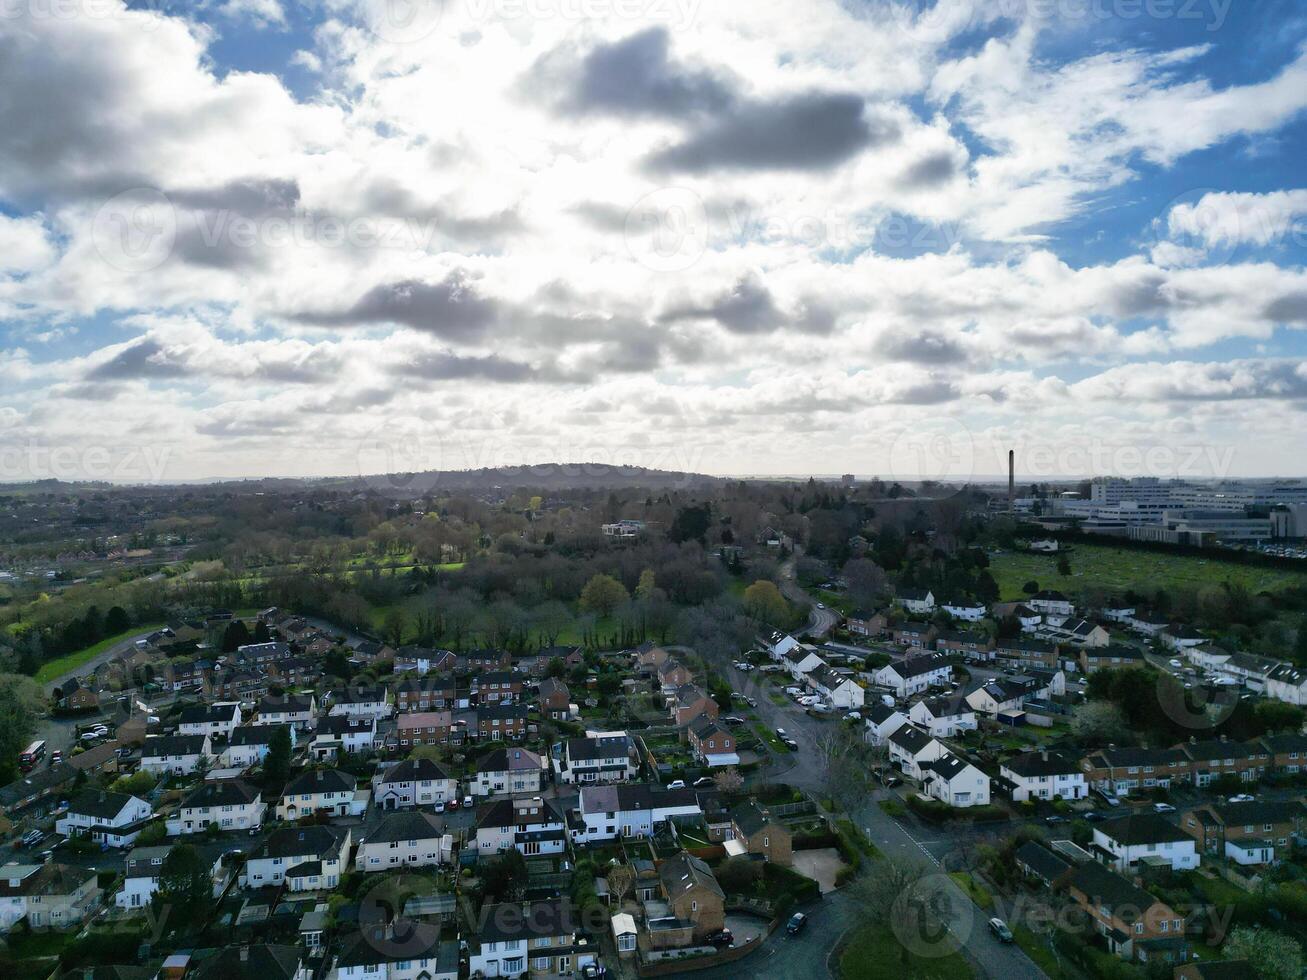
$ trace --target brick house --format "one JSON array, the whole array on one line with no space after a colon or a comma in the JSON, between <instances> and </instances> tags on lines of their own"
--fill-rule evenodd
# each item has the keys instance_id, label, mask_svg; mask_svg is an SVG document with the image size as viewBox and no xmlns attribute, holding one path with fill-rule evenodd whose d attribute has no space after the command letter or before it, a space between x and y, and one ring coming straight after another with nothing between
<instances>
[{"instance_id":1,"label":"brick house","mask_svg":"<svg viewBox=\"0 0 1307 980\"><path fill-rule=\"evenodd\" d=\"M668 659L656 668L656 673L663 690L675 689L690 683L693 678L692 672L676 659Z\"/></svg>"},{"instance_id":2,"label":"brick house","mask_svg":"<svg viewBox=\"0 0 1307 980\"><path fill-rule=\"evenodd\" d=\"M398 743L402 751L413 746L443 744L448 741L453 722L452 712L447 711L430 711L426 712L409 712L398 715L396 719Z\"/></svg>"},{"instance_id":3,"label":"brick house","mask_svg":"<svg viewBox=\"0 0 1307 980\"><path fill-rule=\"evenodd\" d=\"M785 826L772 816L771 811L753 798L733 808L730 814L731 828L731 840L741 842L744 853L761 855L768 861L788 867L792 864L793 852L792 834ZM728 854L732 850L728 844Z\"/></svg>"},{"instance_id":4,"label":"brick house","mask_svg":"<svg viewBox=\"0 0 1307 980\"><path fill-rule=\"evenodd\" d=\"M436 711L454 708L456 697L456 685L451 677L418 680L414 679L402 682L395 687L396 706L399 712Z\"/></svg>"},{"instance_id":5,"label":"brick house","mask_svg":"<svg viewBox=\"0 0 1307 980\"><path fill-rule=\"evenodd\" d=\"M663 863L659 869L659 878L663 894L672 914L684 922L690 923L692 939L696 942L725 927L725 896L712 871L703 861L684 851Z\"/></svg>"},{"instance_id":6,"label":"brick house","mask_svg":"<svg viewBox=\"0 0 1307 980\"><path fill-rule=\"evenodd\" d=\"M476 711L477 737L481 739L498 740L519 740L526 738L528 723L528 710L525 705L513 704L493 704L480 706Z\"/></svg>"},{"instance_id":7,"label":"brick house","mask_svg":"<svg viewBox=\"0 0 1307 980\"><path fill-rule=\"evenodd\" d=\"M524 689L525 675L512 671L488 671L480 674L473 680L471 692L481 705L505 703L514 703L520 701Z\"/></svg>"},{"instance_id":8,"label":"brick house","mask_svg":"<svg viewBox=\"0 0 1307 980\"><path fill-rule=\"evenodd\" d=\"M1292 838L1303 830L1304 822L1304 805L1298 801L1256 801L1237 803L1207 803L1188 811L1181 818L1181 829L1195 838L1200 852L1224 856L1240 865L1268 864L1277 859L1277 848L1282 855L1290 849Z\"/></svg>"},{"instance_id":9,"label":"brick house","mask_svg":"<svg viewBox=\"0 0 1307 980\"><path fill-rule=\"evenodd\" d=\"M707 766L730 766L739 764L735 737L730 731L713 720L702 715L698 724L691 725L688 732L688 740L692 751L697 759Z\"/></svg>"},{"instance_id":10,"label":"brick house","mask_svg":"<svg viewBox=\"0 0 1307 980\"><path fill-rule=\"evenodd\" d=\"M1077 868L1067 880L1067 893L1089 919L1098 933L1104 937L1110 951L1124 959L1142 962L1168 961L1182 962L1188 958L1184 919L1168 905L1131 881L1096 862L1090 862Z\"/></svg>"},{"instance_id":11,"label":"brick house","mask_svg":"<svg viewBox=\"0 0 1307 980\"><path fill-rule=\"evenodd\" d=\"M569 716L571 699L570 691L567 685L557 678L549 677L540 682L537 693L537 703L542 717L552 719L565 719Z\"/></svg>"},{"instance_id":12,"label":"brick house","mask_svg":"<svg viewBox=\"0 0 1307 980\"><path fill-rule=\"evenodd\" d=\"M673 721L679 727L684 728L705 714L711 719L716 719L719 715L719 706L703 689L693 684L685 684L677 689L672 699L670 708Z\"/></svg>"},{"instance_id":13,"label":"brick house","mask_svg":"<svg viewBox=\"0 0 1307 980\"><path fill-rule=\"evenodd\" d=\"M865 610L859 610L850 614L846 619L846 627L851 634L876 638L884 635L888 627L888 620L884 613Z\"/></svg>"},{"instance_id":14,"label":"brick house","mask_svg":"<svg viewBox=\"0 0 1307 980\"><path fill-rule=\"evenodd\" d=\"M1256 782L1264 775L1270 763L1269 749L1258 742L1244 743L1223 738L1204 741L1193 740L1178 747L1191 762L1191 779L1196 786L1204 787L1214 780L1226 775L1234 775L1246 782Z\"/></svg>"}]
</instances>

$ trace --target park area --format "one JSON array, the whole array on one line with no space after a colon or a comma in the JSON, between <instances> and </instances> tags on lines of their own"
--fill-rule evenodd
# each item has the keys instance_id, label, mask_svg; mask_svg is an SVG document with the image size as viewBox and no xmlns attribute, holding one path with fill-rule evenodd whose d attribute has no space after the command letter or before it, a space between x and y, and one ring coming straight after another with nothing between
<instances>
[{"instance_id":1,"label":"park area","mask_svg":"<svg viewBox=\"0 0 1307 980\"><path fill-rule=\"evenodd\" d=\"M1274 591L1295 585L1307 585L1307 568L1299 572L1248 565L1212 558L1178 555L1102 545L1076 543L1065 554L1073 574L1065 576L1058 573L1059 556L1021 552L1009 552L991 557L990 569L1004 600L1022 599L1024 583L1035 581L1041 589L1055 589L1073 596L1085 589L1102 589L1117 593L1129 590L1151 593L1160 588L1169 591L1204 588L1227 582L1245 587L1254 594L1264 591Z\"/></svg>"}]
</instances>

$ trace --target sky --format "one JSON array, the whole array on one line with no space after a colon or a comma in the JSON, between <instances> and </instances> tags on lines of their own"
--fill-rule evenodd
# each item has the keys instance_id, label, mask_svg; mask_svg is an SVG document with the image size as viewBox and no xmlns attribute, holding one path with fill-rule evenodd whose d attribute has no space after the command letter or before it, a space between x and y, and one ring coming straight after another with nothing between
<instances>
[{"instance_id":1,"label":"sky","mask_svg":"<svg viewBox=\"0 0 1307 980\"><path fill-rule=\"evenodd\" d=\"M960 480L1002 473L1013 448L1021 480L1107 475L1207 478L1307 475L1307 7L1289 0L203 0L0 0L0 480L53 478L151 482L240 477L347 475L588 461L720 474L827 474Z\"/></svg>"}]
</instances>

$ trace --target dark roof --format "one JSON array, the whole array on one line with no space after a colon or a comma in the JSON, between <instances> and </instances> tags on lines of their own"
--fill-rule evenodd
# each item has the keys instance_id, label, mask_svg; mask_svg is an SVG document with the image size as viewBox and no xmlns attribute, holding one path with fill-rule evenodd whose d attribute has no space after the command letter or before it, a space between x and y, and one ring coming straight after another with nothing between
<instances>
[{"instance_id":1,"label":"dark roof","mask_svg":"<svg viewBox=\"0 0 1307 980\"><path fill-rule=\"evenodd\" d=\"M280 729L289 729L286 725L243 725L235 727L230 734L228 746L259 745L270 744L273 733Z\"/></svg>"},{"instance_id":2,"label":"dark roof","mask_svg":"<svg viewBox=\"0 0 1307 980\"><path fill-rule=\"evenodd\" d=\"M934 740L929 734L910 724L905 724L889 735L889 740L914 754L928 745Z\"/></svg>"},{"instance_id":3,"label":"dark roof","mask_svg":"<svg viewBox=\"0 0 1307 980\"><path fill-rule=\"evenodd\" d=\"M934 718L950 717L962 714L975 714L974 709L965 701L965 697L960 693L924 699L920 702L930 713Z\"/></svg>"},{"instance_id":4,"label":"dark roof","mask_svg":"<svg viewBox=\"0 0 1307 980\"><path fill-rule=\"evenodd\" d=\"M378 927L370 927L368 935L361 932L346 937L341 944L341 951L336 964L338 968L379 965L395 961L408 961L421 958L433 960L432 966L437 968L427 972L457 973L458 945L453 941L441 942L441 929L438 924L406 920L394 923L395 932L405 937L403 942L388 941Z\"/></svg>"},{"instance_id":5,"label":"dark roof","mask_svg":"<svg viewBox=\"0 0 1307 980\"><path fill-rule=\"evenodd\" d=\"M410 758L397 763L386 770L380 783L410 782L425 780L447 780L451 778L447 772L438 764L429 758Z\"/></svg>"},{"instance_id":6,"label":"dark roof","mask_svg":"<svg viewBox=\"0 0 1307 980\"><path fill-rule=\"evenodd\" d=\"M1035 840L1028 840L1016 850L1015 855L1017 862L1026 866L1035 874L1047 881L1053 881L1072 867L1070 863Z\"/></svg>"},{"instance_id":7,"label":"dark roof","mask_svg":"<svg viewBox=\"0 0 1307 980\"><path fill-rule=\"evenodd\" d=\"M521 904L495 904L483 910L483 921L479 934L480 942L494 942L511 941L526 938L571 936L577 931L568 899L559 898Z\"/></svg>"},{"instance_id":8,"label":"dark roof","mask_svg":"<svg viewBox=\"0 0 1307 980\"><path fill-rule=\"evenodd\" d=\"M740 804L731 811L732 823L737 827L747 836L751 836L769 824L779 825L779 821L774 819L767 808L758 803L757 799L751 799Z\"/></svg>"},{"instance_id":9,"label":"dark roof","mask_svg":"<svg viewBox=\"0 0 1307 980\"><path fill-rule=\"evenodd\" d=\"M504 748L491 751L480 758L477 767L479 772L499 772L541 770L541 756L524 748Z\"/></svg>"},{"instance_id":10,"label":"dark roof","mask_svg":"<svg viewBox=\"0 0 1307 980\"><path fill-rule=\"evenodd\" d=\"M77 770L66 762L62 762L47 768L38 769L0 788L0 804L7 807L29 797L71 781L77 775Z\"/></svg>"},{"instance_id":11,"label":"dark roof","mask_svg":"<svg viewBox=\"0 0 1307 980\"><path fill-rule=\"evenodd\" d=\"M195 705L182 709L179 720L179 724L197 724L230 721L239 706L235 704L224 704L222 705Z\"/></svg>"},{"instance_id":12,"label":"dark roof","mask_svg":"<svg viewBox=\"0 0 1307 980\"><path fill-rule=\"evenodd\" d=\"M1307 753L1307 734L1297 733L1286 733L1282 734L1264 736L1261 740L1270 752L1276 754L1296 752Z\"/></svg>"},{"instance_id":13,"label":"dark roof","mask_svg":"<svg viewBox=\"0 0 1307 980\"><path fill-rule=\"evenodd\" d=\"M361 687L332 691L330 696L332 704L355 704L362 703L383 702L387 699L388 692L386 688L381 686Z\"/></svg>"},{"instance_id":14,"label":"dark roof","mask_svg":"<svg viewBox=\"0 0 1307 980\"><path fill-rule=\"evenodd\" d=\"M1031 751L1009 758L1001 763L1002 767L1023 776L1043 776L1060 774L1077 773L1081 770L1076 762L1059 752L1053 751Z\"/></svg>"},{"instance_id":15,"label":"dark roof","mask_svg":"<svg viewBox=\"0 0 1307 980\"><path fill-rule=\"evenodd\" d=\"M1095 861L1091 861L1078 867L1071 875L1068 884L1085 894L1093 905L1104 906L1126 921L1133 921L1160 901L1147 891Z\"/></svg>"},{"instance_id":16,"label":"dark roof","mask_svg":"<svg viewBox=\"0 0 1307 980\"><path fill-rule=\"evenodd\" d=\"M357 784L357 778L350 774L336 769L317 769L301 773L285 786L282 795L297 794L353 792Z\"/></svg>"},{"instance_id":17,"label":"dark roof","mask_svg":"<svg viewBox=\"0 0 1307 980\"><path fill-rule=\"evenodd\" d=\"M1192 960L1186 966L1186 970L1195 974L1202 980L1258 980L1260 975L1248 960L1238 960L1205 961Z\"/></svg>"},{"instance_id":18,"label":"dark roof","mask_svg":"<svg viewBox=\"0 0 1307 980\"><path fill-rule=\"evenodd\" d=\"M329 825L311 825L313 826L283 828L272 832L253 857L258 858L282 858L308 856L321 857L325 855L338 852L347 830Z\"/></svg>"},{"instance_id":19,"label":"dark roof","mask_svg":"<svg viewBox=\"0 0 1307 980\"><path fill-rule=\"evenodd\" d=\"M665 891L670 899L675 899L697 886L705 887L720 898L725 898L724 893L708 865L695 856L683 852L665 861L659 869L659 877Z\"/></svg>"},{"instance_id":20,"label":"dark roof","mask_svg":"<svg viewBox=\"0 0 1307 980\"><path fill-rule=\"evenodd\" d=\"M950 667L949 661L944 657L937 655L921 655L908 657L901 661L893 662L888 666L900 677L906 679L922 675L944 668Z\"/></svg>"},{"instance_id":21,"label":"dark roof","mask_svg":"<svg viewBox=\"0 0 1307 980\"><path fill-rule=\"evenodd\" d=\"M698 794L692 789L670 789L655 785L639 783L635 784L614 784L598 786L586 786L582 788L580 797L583 813L649 810L698 805Z\"/></svg>"},{"instance_id":22,"label":"dark roof","mask_svg":"<svg viewBox=\"0 0 1307 980\"><path fill-rule=\"evenodd\" d=\"M1178 749L1131 747L1110 747L1092 754L1089 758L1097 766L1096 759L1102 759L1103 767L1120 768L1155 766L1164 766L1173 762L1187 762L1186 756Z\"/></svg>"},{"instance_id":23,"label":"dark roof","mask_svg":"<svg viewBox=\"0 0 1307 980\"><path fill-rule=\"evenodd\" d=\"M1183 743L1179 747L1188 757L1196 761L1232 759L1243 759L1262 753L1263 747L1225 739L1212 740Z\"/></svg>"},{"instance_id":24,"label":"dark roof","mask_svg":"<svg viewBox=\"0 0 1307 980\"><path fill-rule=\"evenodd\" d=\"M577 738L569 739L566 744L566 754L570 761L585 761L605 758L626 757L630 750L630 739L626 736L607 736L598 738Z\"/></svg>"},{"instance_id":25,"label":"dark roof","mask_svg":"<svg viewBox=\"0 0 1307 980\"><path fill-rule=\"evenodd\" d=\"M69 803L69 812L86 815L103 820L110 820L118 815L133 798L128 794L92 789L86 789L77 794Z\"/></svg>"},{"instance_id":26,"label":"dark roof","mask_svg":"<svg viewBox=\"0 0 1307 980\"><path fill-rule=\"evenodd\" d=\"M479 705L476 710L478 721L497 718L501 720L527 720L529 709L525 704L511 704L495 703L497 704Z\"/></svg>"},{"instance_id":27,"label":"dark roof","mask_svg":"<svg viewBox=\"0 0 1307 980\"><path fill-rule=\"evenodd\" d=\"M884 705L883 703L878 702L863 710L864 716L876 725L880 725L898 711L897 708Z\"/></svg>"},{"instance_id":28,"label":"dark roof","mask_svg":"<svg viewBox=\"0 0 1307 980\"><path fill-rule=\"evenodd\" d=\"M1137 813L1100 823L1096 829L1111 839L1123 845L1143 845L1168 842L1192 840L1185 832L1159 815L1151 813Z\"/></svg>"},{"instance_id":29,"label":"dark roof","mask_svg":"<svg viewBox=\"0 0 1307 980\"><path fill-rule=\"evenodd\" d=\"M182 807L210 807L224 805L241 805L251 803L259 797L259 790L240 779L232 779L205 783L183 800Z\"/></svg>"},{"instance_id":30,"label":"dark roof","mask_svg":"<svg viewBox=\"0 0 1307 980\"><path fill-rule=\"evenodd\" d=\"M204 960L196 968L195 977L200 980L289 980L295 975L301 960L299 948L295 946L254 944L247 946L229 946L214 956Z\"/></svg>"},{"instance_id":31,"label":"dark roof","mask_svg":"<svg viewBox=\"0 0 1307 980\"><path fill-rule=\"evenodd\" d=\"M445 836L445 823L432 814L418 811L404 811L387 814L376 829L367 835L367 844L423 839Z\"/></svg>"},{"instance_id":32,"label":"dark roof","mask_svg":"<svg viewBox=\"0 0 1307 980\"><path fill-rule=\"evenodd\" d=\"M945 780L950 780L967 768L971 764L958 756L951 753L947 753L936 759L922 763L921 768L927 771L936 773Z\"/></svg>"},{"instance_id":33,"label":"dark roof","mask_svg":"<svg viewBox=\"0 0 1307 980\"><path fill-rule=\"evenodd\" d=\"M1267 800L1236 803L1213 803L1201 808L1214 812L1223 824L1231 826L1292 822L1304 816L1304 806L1302 802L1295 800L1271 801Z\"/></svg>"},{"instance_id":34,"label":"dark roof","mask_svg":"<svg viewBox=\"0 0 1307 980\"><path fill-rule=\"evenodd\" d=\"M142 746L142 757L158 757L168 755L196 755L201 754L207 735L189 735L159 736L146 738Z\"/></svg>"},{"instance_id":35,"label":"dark roof","mask_svg":"<svg viewBox=\"0 0 1307 980\"><path fill-rule=\"evenodd\" d=\"M312 707L312 698L293 695L269 696L260 700L258 707L259 713L288 712L303 712L310 711Z\"/></svg>"}]
</instances>

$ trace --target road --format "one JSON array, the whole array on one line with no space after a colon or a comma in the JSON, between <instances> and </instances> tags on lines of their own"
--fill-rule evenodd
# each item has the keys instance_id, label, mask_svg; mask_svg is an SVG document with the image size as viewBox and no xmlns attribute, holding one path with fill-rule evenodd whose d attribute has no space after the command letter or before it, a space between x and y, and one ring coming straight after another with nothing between
<instances>
[{"instance_id":1,"label":"road","mask_svg":"<svg viewBox=\"0 0 1307 980\"><path fill-rule=\"evenodd\" d=\"M82 665L61 675L45 684L45 689L48 694L70 678L82 676L93 671L97 667L123 654L128 653L135 649L135 642L151 634L150 630L130 637L115 644Z\"/></svg>"},{"instance_id":2,"label":"road","mask_svg":"<svg viewBox=\"0 0 1307 980\"><path fill-rule=\"evenodd\" d=\"M1046 975L1016 946L999 943L985 928L985 916L949 878L931 879L932 888L939 888L948 895L949 927L979 975L1006 980L1038 980ZM735 690L754 696L759 717L769 728L783 728L801 746L795 756L795 764L778 778L821 797L826 795L825 774L817 763L814 747L821 736L840 721L814 719L795 704L776 705L767 695L769 690L757 680L757 672L742 673L730 666L725 671ZM942 864L956 847L939 829L924 825L909 817L903 824L886 814L877 803L889 794L876 790L865 803L848 814L889 861L923 864L931 871L943 871ZM783 934L770 936L763 950L746 962L766 963L765 975L787 976L791 966L804 971L793 976L812 976L816 954L824 955L855 921L853 904L834 894L814 909L806 939L793 940ZM777 957L776 967L783 972L772 974L772 961L765 957ZM791 946L803 946L803 952L789 952Z\"/></svg>"},{"instance_id":3,"label":"road","mask_svg":"<svg viewBox=\"0 0 1307 980\"><path fill-rule=\"evenodd\" d=\"M780 587L783 594L792 601L810 603L809 623L806 631L815 638L823 638L832 630L839 620L838 614L827 608L819 608L816 601L798 585L795 579L795 568L794 559L790 559L780 567Z\"/></svg>"}]
</instances>

